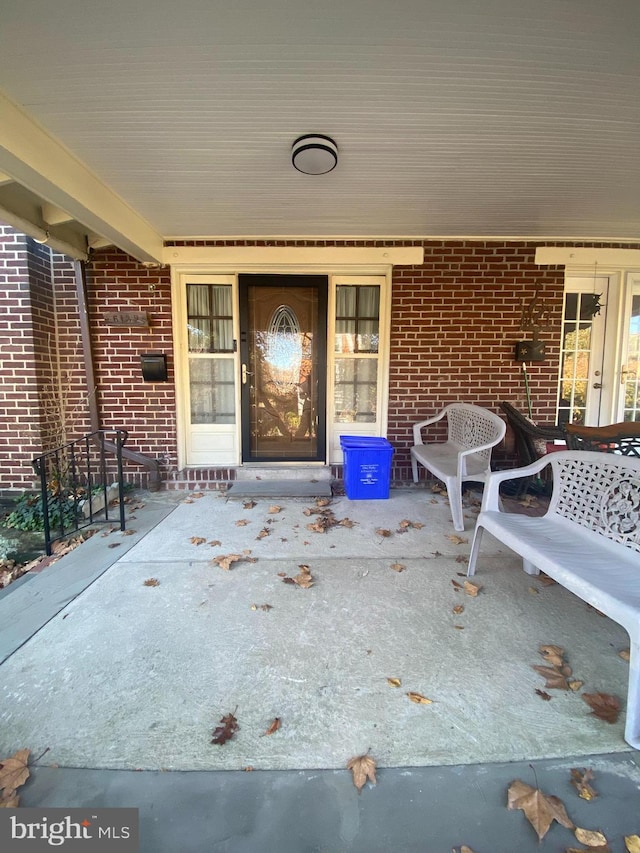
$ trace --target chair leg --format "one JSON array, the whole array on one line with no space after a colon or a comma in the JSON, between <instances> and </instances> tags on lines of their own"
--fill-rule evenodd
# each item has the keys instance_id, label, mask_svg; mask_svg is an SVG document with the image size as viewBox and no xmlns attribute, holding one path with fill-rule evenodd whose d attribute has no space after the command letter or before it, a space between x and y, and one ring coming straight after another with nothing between
<instances>
[{"instance_id":1,"label":"chair leg","mask_svg":"<svg viewBox=\"0 0 640 853\"><path fill-rule=\"evenodd\" d=\"M447 490L453 522L454 529L460 532L464 531L464 524L462 502L462 490L460 482L454 478L450 480L447 479L446 484Z\"/></svg>"},{"instance_id":2,"label":"chair leg","mask_svg":"<svg viewBox=\"0 0 640 853\"><path fill-rule=\"evenodd\" d=\"M640 634L636 637L631 637L630 649L629 676L627 701L625 731L624 735L625 739L633 748L640 750Z\"/></svg>"},{"instance_id":3,"label":"chair leg","mask_svg":"<svg viewBox=\"0 0 640 853\"><path fill-rule=\"evenodd\" d=\"M413 481L416 485L419 480L418 464L416 458L411 454L412 473L413 477Z\"/></svg>"},{"instance_id":4,"label":"chair leg","mask_svg":"<svg viewBox=\"0 0 640 853\"><path fill-rule=\"evenodd\" d=\"M467 574L469 577L474 575L476 570L476 565L481 543L482 535L485 529L477 523L476 526L469 559Z\"/></svg>"}]
</instances>

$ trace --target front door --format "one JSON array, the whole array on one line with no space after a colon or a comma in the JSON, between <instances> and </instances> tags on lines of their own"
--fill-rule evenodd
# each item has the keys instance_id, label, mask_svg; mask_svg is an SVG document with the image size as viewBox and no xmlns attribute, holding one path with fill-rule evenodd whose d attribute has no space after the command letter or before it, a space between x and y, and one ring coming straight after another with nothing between
<instances>
[{"instance_id":1,"label":"front door","mask_svg":"<svg viewBox=\"0 0 640 853\"><path fill-rule=\"evenodd\" d=\"M267 275L241 274L239 278L242 433L242 462L262 462L325 461L326 445L326 351L328 278L321 275Z\"/></svg>"}]
</instances>

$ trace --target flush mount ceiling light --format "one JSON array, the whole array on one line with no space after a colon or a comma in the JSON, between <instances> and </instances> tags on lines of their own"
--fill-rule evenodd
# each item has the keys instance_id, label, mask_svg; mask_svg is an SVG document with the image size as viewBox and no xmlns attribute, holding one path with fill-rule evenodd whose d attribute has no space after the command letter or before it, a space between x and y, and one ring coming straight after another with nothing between
<instances>
[{"instance_id":1,"label":"flush mount ceiling light","mask_svg":"<svg viewBox=\"0 0 640 853\"><path fill-rule=\"evenodd\" d=\"M328 173L336 167L338 158L338 149L336 143L329 137L316 134L308 134L298 138L292 145L292 164L299 171L305 174L316 175Z\"/></svg>"}]
</instances>

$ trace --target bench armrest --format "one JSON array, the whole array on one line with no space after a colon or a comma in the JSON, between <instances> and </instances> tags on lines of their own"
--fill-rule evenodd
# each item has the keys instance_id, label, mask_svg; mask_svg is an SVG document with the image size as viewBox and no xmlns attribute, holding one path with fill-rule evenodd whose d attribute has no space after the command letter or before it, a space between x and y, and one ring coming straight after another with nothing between
<instances>
[{"instance_id":1,"label":"bench armrest","mask_svg":"<svg viewBox=\"0 0 640 853\"><path fill-rule=\"evenodd\" d=\"M434 417L424 420L413 425L413 431L414 445L421 445L424 443L421 435L421 429L426 426L442 419L445 415L447 411L443 411Z\"/></svg>"},{"instance_id":2,"label":"bench armrest","mask_svg":"<svg viewBox=\"0 0 640 853\"><path fill-rule=\"evenodd\" d=\"M481 511L501 511L499 489L501 483L508 480L531 476L537 473L550 464L551 460L549 455L539 459L527 466L502 471L492 472L487 476L486 482L484 487Z\"/></svg>"}]
</instances>

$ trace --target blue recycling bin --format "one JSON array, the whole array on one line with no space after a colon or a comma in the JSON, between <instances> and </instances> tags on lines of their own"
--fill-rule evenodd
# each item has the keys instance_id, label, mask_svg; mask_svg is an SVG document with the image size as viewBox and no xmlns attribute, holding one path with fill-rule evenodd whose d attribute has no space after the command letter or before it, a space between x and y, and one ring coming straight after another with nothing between
<instances>
[{"instance_id":1,"label":"blue recycling bin","mask_svg":"<svg viewBox=\"0 0 640 853\"><path fill-rule=\"evenodd\" d=\"M366 436L340 436L340 443L343 454L343 475L346 495L350 500L389 499L391 465L394 449L386 438Z\"/></svg>"}]
</instances>

